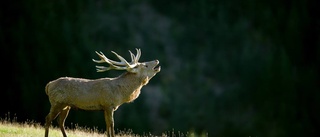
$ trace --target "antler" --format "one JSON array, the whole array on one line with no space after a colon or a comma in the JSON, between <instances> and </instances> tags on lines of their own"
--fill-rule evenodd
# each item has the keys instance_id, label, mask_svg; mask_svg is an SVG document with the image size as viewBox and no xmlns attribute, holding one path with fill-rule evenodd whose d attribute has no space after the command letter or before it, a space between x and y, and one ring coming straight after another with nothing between
<instances>
[{"instance_id":1,"label":"antler","mask_svg":"<svg viewBox=\"0 0 320 137\"><path fill-rule=\"evenodd\" d=\"M96 60L92 59L94 62L99 63L107 63L111 66L107 67L101 66L96 66L97 70L97 72L102 72L107 71L112 69L119 70L127 70L135 67L138 63L138 61L141 55L141 51L140 49L136 49L137 53L137 55L134 55L129 49L130 56L131 54L131 62L129 63L121 56L116 53L117 52L111 51L111 52L117 56L120 60L121 62L114 61L110 59L108 59L101 51L100 53L96 51L96 53L100 58L102 60Z\"/></svg>"}]
</instances>

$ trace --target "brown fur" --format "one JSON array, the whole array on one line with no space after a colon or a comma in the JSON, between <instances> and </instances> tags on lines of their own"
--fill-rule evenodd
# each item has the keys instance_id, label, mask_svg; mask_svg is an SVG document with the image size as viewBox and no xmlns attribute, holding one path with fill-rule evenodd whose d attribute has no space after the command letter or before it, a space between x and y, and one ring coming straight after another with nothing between
<instances>
[{"instance_id":1,"label":"brown fur","mask_svg":"<svg viewBox=\"0 0 320 137\"><path fill-rule=\"evenodd\" d=\"M148 83L148 82L154 75L160 71L160 66L159 68L155 68L160 62L156 60L148 62L139 63L133 72L126 72L118 77L114 78L102 78L93 80L80 78L64 77L59 78L48 83L45 88L45 91L48 96L51 106L49 114L46 116L45 131L45 136L47 137L49 132L49 127L51 124L52 120L59 116L58 120L59 126L64 137L67 136L65 132L64 126L64 122L71 108L77 108L85 110L103 110L105 118L106 124L106 132L108 136L115 137L114 130L114 126L113 113L118 107L124 103L132 102L134 100L139 96L141 88Z\"/></svg>"}]
</instances>

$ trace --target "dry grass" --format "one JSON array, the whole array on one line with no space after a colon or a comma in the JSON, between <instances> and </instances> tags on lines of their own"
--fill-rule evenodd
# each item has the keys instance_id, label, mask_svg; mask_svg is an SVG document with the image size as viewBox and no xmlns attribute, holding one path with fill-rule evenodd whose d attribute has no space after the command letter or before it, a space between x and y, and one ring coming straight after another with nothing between
<instances>
[{"instance_id":1,"label":"dry grass","mask_svg":"<svg viewBox=\"0 0 320 137\"><path fill-rule=\"evenodd\" d=\"M15 118L11 120L7 118L5 119L1 119L0 117L0 137L39 137L44 136L44 127L38 123L30 121L31 122L20 123L16 122ZM106 135L100 132L96 129L85 128L83 127L75 126L75 129L66 129L66 130L68 137L89 137L87 136L94 137L106 137ZM199 136L204 137L208 136L207 134L197 135L193 133L188 133L184 134L180 132L176 133L173 131L171 132L167 132L162 134L161 137L195 137ZM155 136L149 133L142 135L138 135L133 133L131 129L126 131L117 131L117 137L155 137ZM62 137L62 134L59 128L51 126L49 130L49 136L52 137Z\"/></svg>"},{"instance_id":2,"label":"dry grass","mask_svg":"<svg viewBox=\"0 0 320 137\"><path fill-rule=\"evenodd\" d=\"M30 122L26 123L19 123L15 122L1 121L0 124L0 136L7 137L35 137L44 136L44 127L39 124ZM87 136L94 137L104 137L104 134L99 133L88 129L79 129L71 130L67 129L67 133L69 137L83 137ZM51 127L49 132L49 136L52 137L61 137L62 135L60 129L53 127Z\"/></svg>"},{"instance_id":3,"label":"dry grass","mask_svg":"<svg viewBox=\"0 0 320 137\"><path fill-rule=\"evenodd\" d=\"M31 122L20 123L16 122L15 118L11 120L7 118L5 119L0 119L0 137L39 137L44 136L44 127L38 123L30 121ZM95 129L86 128L77 126L76 125L75 129L66 129L66 130L68 137L89 137L87 136L94 137L105 137L106 135L102 133ZM49 130L49 136L52 137L60 137L63 135L62 134L59 128L51 126ZM139 136L134 134L129 130L127 131L120 131L117 135L117 137L134 137Z\"/></svg>"}]
</instances>

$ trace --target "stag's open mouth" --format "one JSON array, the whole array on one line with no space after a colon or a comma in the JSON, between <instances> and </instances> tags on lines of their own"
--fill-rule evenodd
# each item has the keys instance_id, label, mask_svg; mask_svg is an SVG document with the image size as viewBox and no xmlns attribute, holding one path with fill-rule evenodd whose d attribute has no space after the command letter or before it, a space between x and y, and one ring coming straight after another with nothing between
<instances>
[{"instance_id":1,"label":"stag's open mouth","mask_svg":"<svg viewBox=\"0 0 320 137\"><path fill-rule=\"evenodd\" d=\"M154 69L157 73L158 72L161 70L161 66L157 66L159 67L155 67Z\"/></svg>"},{"instance_id":2,"label":"stag's open mouth","mask_svg":"<svg viewBox=\"0 0 320 137\"><path fill-rule=\"evenodd\" d=\"M155 60L156 63L153 69L154 69L154 71L159 72L161 70L161 66L158 66L159 65L159 61L158 60ZM158 67L157 67L158 66Z\"/></svg>"}]
</instances>

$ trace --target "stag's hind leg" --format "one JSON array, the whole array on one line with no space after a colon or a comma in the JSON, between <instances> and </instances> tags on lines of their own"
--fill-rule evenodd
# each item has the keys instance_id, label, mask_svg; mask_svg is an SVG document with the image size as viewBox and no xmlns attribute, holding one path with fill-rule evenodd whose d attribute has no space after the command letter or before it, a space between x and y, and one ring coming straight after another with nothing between
<instances>
[{"instance_id":1,"label":"stag's hind leg","mask_svg":"<svg viewBox=\"0 0 320 137\"><path fill-rule=\"evenodd\" d=\"M53 105L52 103L49 114L46 116L45 131L45 137L48 137L49 129L50 126L52 122L59 114L65 106L61 105L62 104L58 105Z\"/></svg>"},{"instance_id":2,"label":"stag's hind leg","mask_svg":"<svg viewBox=\"0 0 320 137\"><path fill-rule=\"evenodd\" d=\"M65 120L68 115L69 111L71 107L69 106L66 107L60 112L58 122L59 126L64 137L67 137L67 135L66 135L64 126Z\"/></svg>"},{"instance_id":3,"label":"stag's hind leg","mask_svg":"<svg viewBox=\"0 0 320 137\"><path fill-rule=\"evenodd\" d=\"M50 111L48 115L46 116L45 131L45 137L48 137L49 129L50 126L52 122L52 120L56 118L59 113L59 111L56 111L52 109L50 109Z\"/></svg>"}]
</instances>

